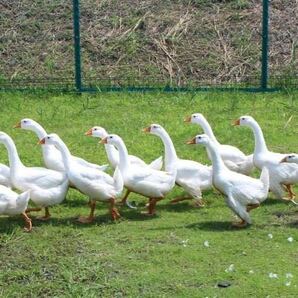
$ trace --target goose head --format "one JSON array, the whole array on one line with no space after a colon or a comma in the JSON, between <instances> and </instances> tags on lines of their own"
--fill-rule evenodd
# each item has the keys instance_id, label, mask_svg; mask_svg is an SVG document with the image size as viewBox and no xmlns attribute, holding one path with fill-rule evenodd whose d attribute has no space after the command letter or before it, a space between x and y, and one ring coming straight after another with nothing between
<instances>
[{"instance_id":1,"label":"goose head","mask_svg":"<svg viewBox=\"0 0 298 298\"><path fill-rule=\"evenodd\" d=\"M27 118L25 118L23 119L14 126L14 128L19 128L27 130L31 130L38 125L34 120Z\"/></svg>"},{"instance_id":2,"label":"goose head","mask_svg":"<svg viewBox=\"0 0 298 298\"><path fill-rule=\"evenodd\" d=\"M192 123L196 123L197 124L202 125L202 123L206 122L206 120L204 116L200 113L195 113L191 115L186 117L184 120L184 122Z\"/></svg>"},{"instance_id":3,"label":"goose head","mask_svg":"<svg viewBox=\"0 0 298 298\"><path fill-rule=\"evenodd\" d=\"M106 130L102 127L98 126L95 126L91 128L85 133L86 136L90 136L97 137L102 139L106 137L108 134Z\"/></svg>"},{"instance_id":4,"label":"goose head","mask_svg":"<svg viewBox=\"0 0 298 298\"><path fill-rule=\"evenodd\" d=\"M151 125L143 129L143 132L148 133L150 133L155 135L160 136L164 130L162 126L158 124L151 124Z\"/></svg>"},{"instance_id":5,"label":"goose head","mask_svg":"<svg viewBox=\"0 0 298 298\"><path fill-rule=\"evenodd\" d=\"M38 144L43 145L57 145L55 144L59 143L60 139L58 135L53 133L51 134L50 134L43 138L38 142Z\"/></svg>"},{"instance_id":6,"label":"goose head","mask_svg":"<svg viewBox=\"0 0 298 298\"><path fill-rule=\"evenodd\" d=\"M117 146L118 144L122 142L122 140L119 136L114 134L109 134L111 135L108 135L102 139L99 143L102 144L109 144Z\"/></svg>"},{"instance_id":7,"label":"goose head","mask_svg":"<svg viewBox=\"0 0 298 298\"><path fill-rule=\"evenodd\" d=\"M290 163L294 163L298 164L298 154L291 154L289 155L288 155L281 160L280 163L286 162Z\"/></svg>"},{"instance_id":8,"label":"goose head","mask_svg":"<svg viewBox=\"0 0 298 298\"><path fill-rule=\"evenodd\" d=\"M243 116L242 116L238 119L234 121L233 125L236 126L238 125L243 126L249 126L253 123L255 122L254 118L250 116L245 115Z\"/></svg>"},{"instance_id":9,"label":"goose head","mask_svg":"<svg viewBox=\"0 0 298 298\"><path fill-rule=\"evenodd\" d=\"M210 142L210 138L205 134L201 134L196 136L190 140L185 143L190 145L194 144L200 144L205 146L209 144Z\"/></svg>"}]
</instances>

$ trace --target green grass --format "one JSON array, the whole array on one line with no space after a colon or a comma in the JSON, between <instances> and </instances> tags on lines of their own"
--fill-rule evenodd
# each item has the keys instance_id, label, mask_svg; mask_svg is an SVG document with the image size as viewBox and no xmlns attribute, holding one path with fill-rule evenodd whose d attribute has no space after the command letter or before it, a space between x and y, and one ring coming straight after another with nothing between
<instances>
[{"instance_id":1,"label":"green grass","mask_svg":"<svg viewBox=\"0 0 298 298\"><path fill-rule=\"evenodd\" d=\"M244 297L297 297L298 257L297 245L298 210L296 206L269 198L259 209L252 211L253 225L247 229L237 230L231 228L230 224L234 219L232 212L227 208L221 195L212 191L203 194L208 206L202 209L193 208L191 202L169 205L169 200L182 192L176 187L157 207L158 216L150 219L142 215L141 210L120 209L123 218L117 223L111 222L105 204L99 203L96 212L97 218L94 224L82 225L76 222L77 217L88 213L87 198L71 189L64 204L52 208L52 218L48 223L38 222L33 214L34 231L28 235L22 231L23 221L18 217L0 217L0 297L239 297L239 293ZM110 93L92 96L54 95L1 94L1 129L11 135L15 141L22 160L27 165L42 165L41 149L37 144L37 137L31 132L12 129L13 125L22 118L29 117L38 121L50 132L57 132L69 147L72 153L103 165L107 161L103 146L97 144L98 140L84 136L84 132L92 126L101 125L111 132L119 134L125 141L130 152L150 161L162 154L163 150L161 142L157 137L143 134L140 129L151 123L158 123L164 126L172 137L179 156L208 163L204 147L184 145L186 141L201 131L198 126L183 124L183 118L193 112L201 112L207 117L220 141L238 146L246 153L251 153L254 145L251 131L243 127L232 128L230 122L245 113L255 117L263 128L269 148L279 152L297 152L298 112L297 94L260 94L230 93L168 94ZM129 200L136 201L141 208L147 202L143 197L132 194ZM215 287L218 281L230 281L232 286L224 289ZM5 147L0 146L0 162L8 162ZM224 272L232 263L236 269L232 272ZM278 273L278 279L269 278L269 272ZM286 273L292 273L293 279L286 279ZM291 244L286 239L291 236L295 239ZM206 239L210 244L209 248L204 246ZM285 286L286 280L291 280L291 285ZM284 127L291 115L293 119ZM268 236L269 232L274 236L271 240Z\"/></svg>"}]
</instances>

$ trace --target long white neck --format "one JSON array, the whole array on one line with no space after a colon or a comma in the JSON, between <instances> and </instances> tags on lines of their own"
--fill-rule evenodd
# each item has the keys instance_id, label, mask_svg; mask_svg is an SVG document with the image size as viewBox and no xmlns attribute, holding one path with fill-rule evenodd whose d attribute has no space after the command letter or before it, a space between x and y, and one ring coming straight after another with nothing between
<instances>
[{"instance_id":1,"label":"long white neck","mask_svg":"<svg viewBox=\"0 0 298 298\"><path fill-rule=\"evenodd\" d=\"M212 141L210 141L210 142L206 144L206 148L208 149L212 163L213 174L215 174L215 175L221 171L228 170L223 161L218 150L218 148L216 144Z\"/></svg>"},{"instance_id":2,"label":"long white neck","mask_svg":"<svg viewBox=\"0 0 298 298\"><path fill-rule=\"evenodd\" d=\"M8 152L9 161L10 167L12 173L16 172L20 167L24 167L24 166L19 157L15 144L11 138L9 137L5 139L5 140L3 143L5 146Z\"/></svg>"},{"instance_id":3,"label":"long white neck","mask_svg":"<svg viewBox=\"0 0 298 298\"><path fill-rule=\"evenodd\" d=\"M119 159L118 152L116 148L113 145L109 144L105 144L105 148L107 156L109 161L113 166L117 166ZM108 136L108 135L107 131L102 137L103 138Z\"/></svg>"},{"instance_id":4,"label":"long white neck","mask_svg":"<svg viewBox=\"0 0 298 298\"><path fill-rule=\"evenodd\" d=\"M40 124L36 123L30 127L30 130L37 134L39 141L47 136L47 132L45 130ZM42 148L43 154L46 155L50 153L51 152L56 151L56 149L54 145L43 145ZM44 159L46 158L45 156Z\"/></svg>"},{"instance_id":5,"label":"long white neck","mask_svg":"<svg viewBox=\"0 0 298 298\"><path fill-rule=\"evenodd\" d=\"M252 128L254 135L255 141L255 145L254 154L266 152L268 151L262 130L258 123L256 121L252 121L254 122L251 122L250 127Z\"/></svg>"},{"instance_id":6,"label":"long white neck","mask_svg":"<svg viewBox=\"0 0 298 298\"><path fill-rule=\"evenodd\" d=\"M202 118L200 122L201 123L199 123L203 130L206 135L208 135L209 139L210 139L214 142L219 145L219 143L216 138L210 125L206 119L204 118Z\"/></svg>"},{"instance_id":7,"label":"long white neck","mask_svg":"<svg viewBox=\"0 0 298 298\"><path fill-rule=\"evenodd\" d=\"M63 163L65 168L67 172L69 172L71 167L71 154L68 148L62 140L61 139L57 141L55 145L59 150L61 152L62 158Z\"/></svg>"},{"instance_id":8,"label":"long white neck","mask_svg":"<svg viewBox=\"0 0 298 298\"><path fill-rule=\"evenodd\" d=\"M119 168L122 174L127 170L130 164L129 160L128 153L126 146L122 139L119 139L119 140L116 146L118 150L119 154Z\"/></svg>"},{"instance_id":9,"label":"long white neck","mask_svg":"<svg viewBox=\"0 0 298 298\"><path fill-rule=\"evenodd\" d=\"M178 159L175 148L171 139L168 133L163 129L162 129L161 133L158 134L158 135L161 139L164 145L165 151L165 169L166 171L170 171L172 170L174 165L177 161Z\"/></svg>"},{"instance_id":10,"label":"long white neck","mask_svg":"<svg viewBox=\"0 0 298 298\"><path fill-rule=\"evenodd\" d=\"M40 140L47 136L47 132L45 130L40 124L36 123L30 127L30 130L36 133L39 139Z\"/></svg>"}]
</instances>

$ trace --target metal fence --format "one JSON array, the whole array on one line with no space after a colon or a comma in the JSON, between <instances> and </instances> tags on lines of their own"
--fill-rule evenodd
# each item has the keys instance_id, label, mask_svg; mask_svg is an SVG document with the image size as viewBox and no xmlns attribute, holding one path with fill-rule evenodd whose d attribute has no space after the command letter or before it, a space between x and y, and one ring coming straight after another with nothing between
<instances>
[{"instance_id":1,"label":"metal fence","mask_svg":"<svg viewBox=\"0 0 298 298\"><path fill-rule=\"evenodd\" d=\"M225 9L219 5L212 16L202 16L207 24L205 28L196 25L195 18L198 13L196 6L199 1L186 1L180 15L165 20L170 23L174 18L177 22L165 29L160 28L166 24L158 24L153 15L163 13L147 5L145 1L110 1L109 10L105 10L104 5L109 1L93 2L74 0L72 2L43 0L36 1L36 5L32 5L30 0L20 2L16 0L2 4L1 22L2 66L0 70L0 90L16 90L41 89L65 91L92 92L102 90L160 90L169 91L206 90L215 89L219 90L236 89L252 91L270 91L285 88L298 88L297 69L295 71L297 38L295 31L291 35L286 49L277 49L277 51L292 51L291 61L275 63L275 67L270 68L270 59L276 56L269 46L271 37L274 41L276 33L270 35L269 24L276 22L275 30L285 30L279 27L280 19L276 18L275 8L270 12L270 0L260 1L256 7L252 6L240 15L231 15L222 20L221 13ZM213 38L218 45L218 49L210 47L210 40L206 48L200 51L201 45L194 40L180 37L189 33L200 40ZM255 29L243 28L238 32L241 25L246 26L245 20L253 15L259 22L260 26ZM145 25L151 28L150 41L142 42L146 37L143 33ZM133 18L127 18L128 4L133 8L138 7ZM165 1L167 5L181 5L185 2L181 1ZM216 59L222 60L221 65L208 69ZM189 42L188 52L183 51L184 42ZM140 59L150 51L149 61ZM231 25L226 27L227 22L235 23L235 30L231 30ZM280 72L279 64L290 64ZM199 36L201 30L208 33L207 37ZM156 35L153 31L154 27L158 28ZM236 46L241 50L232 52ZM137 51L139 61L134 59ZM120 9L110 10L118 5ZM31 47L38 44L38 50ZM231 45L234 40L237 46ZM18 13L10 14L11 10Z\"/></svg>"}]
</instances>

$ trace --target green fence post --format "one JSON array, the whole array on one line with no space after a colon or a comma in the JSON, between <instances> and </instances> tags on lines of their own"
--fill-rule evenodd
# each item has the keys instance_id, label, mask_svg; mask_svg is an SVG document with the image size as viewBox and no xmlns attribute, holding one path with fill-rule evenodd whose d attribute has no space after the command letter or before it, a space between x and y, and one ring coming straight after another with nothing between
<instances>
[{"instance_id":1,"label":"green fence post","mask_svg":"<svg viewBox=\"0 0 298 298\"><path fill-rule=\"evenodd\" d=\"M77 90L77 91L81 92L82 90L82 86L81 65L81 59L80 38L80 11L79 0L73 0L73 28L74 48L74 53L75 73L75 86Z\"/></svg>"},{"instance_id":2,"label":"green fence post","mask_svg":"<svg viewBox=\"0 0 298 298\"><path fill-rule=\"evenodd\" d=\"M261 89L265 91L268 89L268 62L269 42L269 1L271 0L263 0L262 22L262 60L261 81Z\"/></svg>"}]
</instances>

